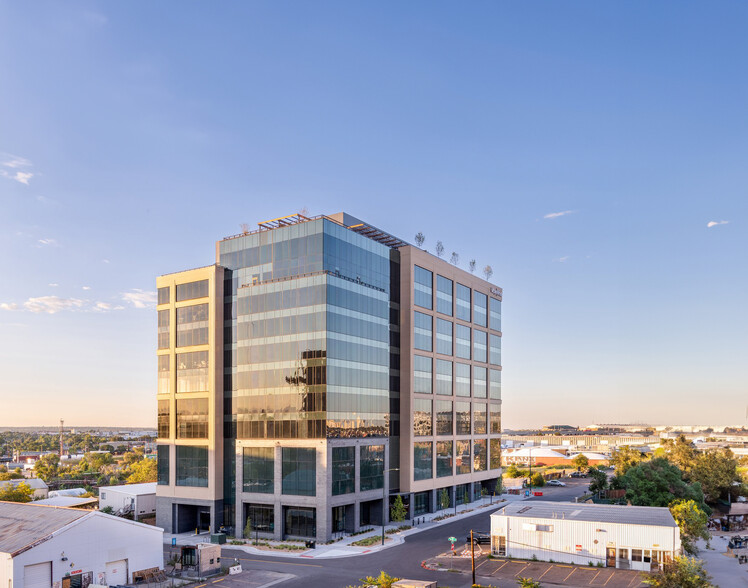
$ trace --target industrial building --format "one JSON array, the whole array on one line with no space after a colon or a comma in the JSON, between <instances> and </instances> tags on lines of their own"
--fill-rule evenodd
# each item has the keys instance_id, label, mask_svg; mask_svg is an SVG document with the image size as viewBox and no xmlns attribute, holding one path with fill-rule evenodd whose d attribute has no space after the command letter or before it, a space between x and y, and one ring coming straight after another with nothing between
<instances>
[{"instance_id":1,"label":"industrial building","mask_svg":"<svg viewBox=\"0 0 748 588\"><path fill-rule=\"evenodd\" d=\"M559 562L573 564L602 566L645 571L655 570L681 553L680 531L668 508L565 503L540 501L512 502L491 516L491 553L496 556Z\"/></svg>"},{"instance_id":2,"label":"industrial building","mask_svg":"<svg viewBox=\"0 0 748 588\"><path fill-rule=\"evenodd\" d=\"M158 277L158 461L157 524L172 533L226 527L239 537L249 518L260 536L330 539L333 533L358 531L362 526L386 523L392 499L400 494L412 517L492 492L500 476L501 386L501 288L345 213L312 218L296 215L265 222L216 244L216 264Z\"/></svg>"},{"instance_id":3,"label":"industrial building","mask_svg":"<svg viewBox=\"0 0 748 588\"><path fill-rule=\"evenodd\" d=\"M163 529L109 515L96 511L36 505L32 503L0 502L0 586L11 588L83 588L91 584L102 585L124 585L133 581L133 573L163 570Z\"/></svg>"},{"instance_id":4,"label":"industrial building","mask_svg":"<svg viewBox=\"0 0 748 588\"><path fill-rule=\"evenodd\" d=\"M22 484L24 484L33 490L32 499L35 500L47 498L49 494L49 490L47 485L41 478L18 478L20 479L15 479L0 481L0 489L15 488Z\"/></svg>"},{"instance_id":5,"label":"industrial building","mask_svg":"<svg viewBox=\"0 0 748 588\"><path fill-rule=\"evenodd\" d=\"M112 513L118 516L132 516L134 520L138 520L155 515L156 509L156 482L148 483L131 484L99 487L99 508L103 509L108 507L112 508Z\"/></svg>"}]
</instances>

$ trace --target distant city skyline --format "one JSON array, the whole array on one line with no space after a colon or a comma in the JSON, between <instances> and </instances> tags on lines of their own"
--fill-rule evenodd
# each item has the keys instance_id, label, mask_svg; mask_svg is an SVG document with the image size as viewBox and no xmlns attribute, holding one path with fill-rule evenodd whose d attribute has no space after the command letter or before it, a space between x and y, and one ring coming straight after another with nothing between
<instances>
[{"instance_id":1,"label":"distant city skyline","mask_svg":"<svg viewBox=\"0 0 748 588\"><path fill-rule=\"evenodd\" d=\"M311 215L347 211L412 243L420 230L430 252L442 240L447 260L456 251L461 267L492 265L494 282L503 287L503 427L606 422L746 423L748 329L747 128L748 79L742 75L748 5L736 1L706 6L667 2L543 4L351 3L224 3L210 7L172 2L111 4L99 1L15 3L0 0L0 129L0 351L2 426L37 426L78 420L103 426L156 426L156 275L212 262L211 243L266 219L307 209Z\"/></svg>"}]
</instances>

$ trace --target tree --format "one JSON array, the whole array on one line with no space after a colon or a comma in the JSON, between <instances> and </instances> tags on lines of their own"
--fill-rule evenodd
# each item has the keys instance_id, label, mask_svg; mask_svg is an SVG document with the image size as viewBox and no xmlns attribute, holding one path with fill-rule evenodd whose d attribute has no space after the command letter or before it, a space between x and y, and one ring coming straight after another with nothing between
<instances>
[{"instance_id":1,"label":"tree","mask_svg":"<svg viewBox=\"0 0 748 588\"><path fill-rule=\"evenodd\" d=\"M538 472L538 473L533 474L531 478L531 486L536 487L543 487L545 484L545 480L542 474Z\"/></svg>"},{"instance_id":2,"label":"tree","mask_svg":"<svg viewBox=\"0 0 748 588\"><path fill-rule=\"evenodd\" d=\"M436 255L440 258L443 256L444 252L444 246L442 242L438 240L435 247Z\"/></svg>"},{"instance_id":3,"label":"tree","mask_svg":"<svg viewBox=\"0 0 748 588\"><path fill-rule=\"evenodd\" d=\"M490 265L486 265L483 269L483 273L485 277L486 280L489 280L493 274L493 270L491 266Z\"/></svg>"},{"instance_id":4,"label":"tree","mask_svg":"<svg viewBox=\"0 0 748 588\"><path fill-rule=\"evenodd\" d=\"M613 452L611 460L612 464L615 468L615 472L616 476L622 476L632 467L644 461L644 454L638 450L626 445L618 448Z\"/></svg>"},{"instance_id":5,"label":"tree","mask_svg":"<svg viewBox=\"0 0 748 588\"><path fill-rule=\"evenodd\" d=\"M419 248L422 247L422 246L425 241L425 237L423 233L422 232L418 232L415 236L415 240L416 244Z\"/></svg>"},{"instance_id":6,"label":"tree","mask_svg":"<svg viewBox=\"0 0 748 588\"><path fill-rule=\"evenodd\" d=\"M589 485L589 491L594 494L596 494L608 488L608 483L607 474L603 471L596 468L589 468L588 473L591 477L591 481Z\"/></svg>"},{"instance_id":7,"label":"tree","mask_svg":"<svg viewBox=\"0 0 748 588\"><path fill-rule=\"evenodd\" d=\"M100 512L107 514L113 515L114 514L114 510L112 506L108 505L100 509Z\"/></svg>"},{"instance_id":8,"label":"tree","mask_svg":"<svg viewBox=\"0 0 748 588\"><path fill-rule=\"evenodd\" d=\"M33 496L33 489L23 481L15 486L9 483L0 489L0 501L17 502L23 503L30 502Z\"/></svg>"},{"instance_id":9,"label":"tree","mask_svg":"<svg viewBox=\"0 0 748 588\"><path fill-rule=\"evenodd\" d=\"M439 494L439 505L442 510L449 508L450 499L449 498L449 493L446 488L442 488Z\"/></svg>"},{"instance_id":10,"label":"tree","mask_svg":"<svg viewBox=\"0 0 748 588\"><path fill-rule=\"evenodd\" d=\"M522 588L541 588L541 584L533 579L528 577L518 577L517 580L517 584Z\"/></svg>"},{"instance_id":11,"label":"tree","mask_svg":"<svg viewBox=\"0 0 748 588\"><path fill-rule=\"evenodd\" d=\"M571 461L572 465L579 470L589 467L589 459L583 454L579 452Z\"/></svg>"},{"instance_id":12,"label":"tree","mask_svg":"<svg viewBox=\"0 0 748 588\"><path fill-rule=\"evenodd\" d=\"M521 477L519 470L515 464L510 464L505 471L505 475L509 478L514 478Z\"/></svg>"},{"instance_id":13,"label":"tree","mask_svg":"<svg viewBox=\"0 0 748 588\"><path fill-rule=\"evenodd\" d=\"M456 252L452 252L451 255L450 261L453 265L457 266L459 262L459 254Z\"/></svg>"},{"instance_id":14,"label":"tree","mask_svg":"<svg viewBox=\"0 0 748 588\"><path fill-rule=\"evenodd\" d=\"M41 456L34 465L34 470L38 477L47 482L59 477L59 463L60 459L57 454L46 454Z\"/></svg>"},{"instance_id":15,"label":"tree","mask_svg":"<svg viewBox=\"0 0 748 588\"><path fill-rule=\"evenodd\" d=\"M476 266L476 261L475 259L471 259L469 262L468 267L470 272L473 273L474 273Z\"/></svg>"},{"instance_id":16,"label":"tree","mask_svg":"<svg viewBox=\"0 0 748 588\"><path fill-rule=\"evenodd\" d=\"M710 582L711 577L707 574L702 561L697 559L684 556L675 557L673 561L665 563L661 573L653 575L648 575L643 579L643 583L649 586L660 588L717 588Z\"/></svg>"},{"instance_id":17,"label":"tree","mask_svg":"<svg viewBox=\"0 0 748 588\"><path fill-rule=\"evenodd\" d=\"M157 463L155 459L146 458L132 465L130 469L130 474L126 480L128 484L136 483L157 482Z\"/></svg>"},{"instance_id":18,"label":"tree","mask_svg":"<svg viewBox=\"0 0 748 588\"><path fill-rule=\"evenodd\" d=\"M698 455L688 474L690 481L700 483L707 501L715 502L721 498L726 498L734 483L742 480L738 471L738 462L729 448L708 450Z\"/></svg>"},{"instance_id":19,"label":"tree","mask_svg":"<svg viewBox=\"0 0 748 588\"><path fill-rule=\"evenodd\" d=\"M392 585L400 579L389 575L385 571L381 571L377 577L368 576L359 580L363 587L374 586L381 588L392 588Z\"/></svg>"},{"instance_id":20,"label":"tree","mask_svg":"<svg viewBox=\"0 0 748 588\"><path fill-rule=\"evenodd\" d=\"M626 499L634 505L639 506L668 506L675 500L679 499L694 500L701 509L708 513L712 512L704 503L703 493L699 484L689 484L683 480L681 470L664 458L656 458L630 468L620 480L626 491Z\"/></svg>"},{"instance_id":21,"label":"tree","mask_svg":"<svg viewBox=\"0 0 748 588\"><path fill-rule=\"evenodd\" d=\"M390 510L390 517L392 521L396 522L400 522L406 519L407 513L407 509L406 509L401 496L397 495L393 504Z\"/></svg>"},{"instance_id":22,"label":"tree","mask_svg":"<svg viewBox=\"0 0 748 588\"><path fill-rule=\"evenodd\" d=\"M687 440L684 435L680 435L674 442L672 439L666 439L661 441L662 449L664 449L665 457L673 464L677 466L683 473L684 477L688 477L693 466L696 462L697 458L697 452L692 443Z\"/></svg>"},{"instance_id":23,"label":"tree","mask_svg":"<svg viewBox=\"0 0 748 588\"><path fill-rule=\"evenodd\" d=\"M243 533L244 534L244 538L251 539L252 531L251 517L247 517L247 518Z\"/></svg>"},{"instance_id":24,"label":"tree","mask_svg":"<svg viewBox=\"0 0 748 588\"><path fill-rule=\"evenodd\" d=\"M469 502L469 495L467 490L465 490L463 496L463 504L468 504Z\"/></svg>"},{"instance_id":25,"label":"tree","mask_svg":"<svg viewBox=\"0 0 748 588\"><path fill-rule=\"evenodd\" d=\"M708 542L710 538L707 525L708 521L708 515L692 500L678 500L670 505L670 510L680 530L682 544L685 552L695 556L698 552L695 543L696 539L703 539Z\"/></svg>"}]
</instances>

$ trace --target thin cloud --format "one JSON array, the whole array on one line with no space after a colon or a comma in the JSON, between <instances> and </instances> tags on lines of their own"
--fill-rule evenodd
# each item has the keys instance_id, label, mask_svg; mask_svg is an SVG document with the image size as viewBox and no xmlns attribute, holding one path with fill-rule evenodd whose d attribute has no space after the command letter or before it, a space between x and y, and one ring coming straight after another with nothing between
<instances>
[{"instance_id":1,"label":"thin cloud","mask_svg":"<svg viewBox=\"0 0 748 588\"><path fill-rule=\"evenodd\" d=\"M122 310L126 307L101 301L96 301L74 298L66 298L55 296L31 297L21 304L13 303L0 303L0 310L28 312L36 314L55 314L61 312L105 312Z\"/></svg>"},{"instance_id":2,"label":"thin cloud","mask_svg":"<svg viewBox=\"0 0 748 588\"><path fill-rule=\"evenodd\" d=\"M58 247L59 245L57 241L55 239L51 238L42 238L37 241L40 246L49 246Z\"/></svg>"},{"instance_id":3,"label":"thin cloud","mask_svg":"<svg viewBox=\"0 0 748 588\"><path fill-rule=\"evenodd\" d=\"M730 221L724 220L720 220L722 221L712 221L708 222L707 227L710 228L721 225L729 224Z\"/></svg>"},{"instance_id":4,"label":"thin cloud","mask_svg":"<svg viewBox=\"0 0 748 588\"><path fill-rule=\"evenodd\" d=\"M28 168L32 167L32 163L27 159L22 157L6 153L0 154L0 177L4 177L18 182L28 186L34 174L28 171L23 171Z\"/></svg>"},{"instance_id":5,"label":"thin cloud","mask_svg":"<svg viewBox=\"0 0 748 588\"><path fill-rule=\"evenodd\" d=\"M85 290L89 290L92 288L89 286L83 286L82 289Z\"/></svg>"},{"instance_id":6,"label":"thin cloud","mask_svg":"<svg viewBox=\"0 0 748 588\"><path fill-rule=\"evenodd\" d=\"M155 307L157 299L156 292L146 291L139 289L134 289L129 292L122 293L122 299L126 302L132 304L135 308L142 309Z\"/></svg>"},{"instance_id":7,"label":"thin cloud","mask_svg":"<svg viewBox=\"0 0 748 588\"><path fill-rule=\"evenodd\" d=\"M566 215L571 214L576 211L569 210L564 211L556 212L549 213L543 216L544 219L551 219L561 217Z\"/></svg>"},{"instance_id":8,"label":"thin cloud","mask_svg":"<svg viewBox=\"0 0 748 588\"><path fill-rule=\"evenodd\" d=\"M0 310L13 311L18 310L18 305L14 303L0 303Z\"/></svg>"},{"instance_id":9,"label":"thin cloud","mask_svg":"<svg viewBox=\"0 0 748 588\"><path fill-rule=\"evenodd\" d=\"M570 257L571 256L562 256L562 257L554 259L553 261L555 262L562 263L566 262Z\"/></svg>"},{"instance_id":10,"label":"thin cloud","mask_svg":"<svg viewBox=\"0 0 748 588\"><path fill-rule=\"evenodd\" d=\"M109 264L110 262L110 260L108 259L103 259L102 262L106 264Z\"/></svg>"},{"instance_id":11,"label":"thin cloud","mask_svg":"<svg viewBox=\"0 0 748 588\"><path fill-rule=\"evenodd\" d=\"M57 287L60 285L57 283L49 283L48 286L51 287Z\"/></svg>"}]
</instances>

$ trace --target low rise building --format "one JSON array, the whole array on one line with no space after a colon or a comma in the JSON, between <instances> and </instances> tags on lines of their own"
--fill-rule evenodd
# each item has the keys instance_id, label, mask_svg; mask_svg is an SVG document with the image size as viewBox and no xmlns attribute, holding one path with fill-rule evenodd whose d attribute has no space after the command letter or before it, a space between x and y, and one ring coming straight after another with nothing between
<instances>
[{"instance_id":1,"label":"low rise building","mask_svg":"<svg viewBox=\"0 0 748 588\"><path fill-rule=\"evenodd\" d=\"M655 570L681 553L680 531L668 508L583 504L537 501L513 502L491 515L491 548L494 556L550 561L648 571Z\"/></svg>"},{"instance_id":2,"label":"low rise building","mask_svg":"<svg viewBox=\"0 0 748 588\"><path fill-rule=\"evenodd\" d=\"M99 505L100 509L111 507L113 514L120 516L131 514L136 521L149 516L155 516L156 508L156 482L146 483L99 487Z\"/></svg>"},{"instance_id":3,"label":"low rise building","mask_svg":"<svg viewBox=\"0 0 748 588\"><path fill-rule=\"evenodd\" d=\"M4 490L8 488L14 488L21 484L25 484L33 490L32 499L36 500L39 499L43 499L48 497L49 491L47 484L42 480L38 478L22 478L18 479L13 479L4 481L0 481L0 490Z\"/></svg>"}]
</instances>

